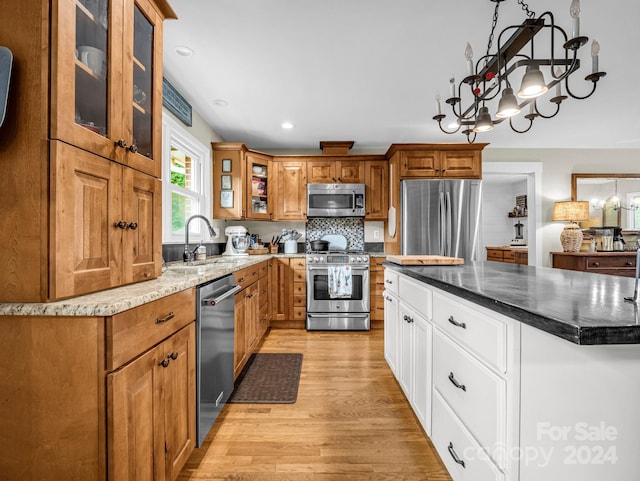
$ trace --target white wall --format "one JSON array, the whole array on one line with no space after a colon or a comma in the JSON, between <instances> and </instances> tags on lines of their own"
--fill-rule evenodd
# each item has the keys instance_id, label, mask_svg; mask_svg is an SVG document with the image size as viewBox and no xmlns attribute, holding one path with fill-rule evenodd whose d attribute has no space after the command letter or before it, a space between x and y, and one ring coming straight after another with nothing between
<instances>
[{"instance_id":1,"label":"white wall","mask_svg":"<svg viewBox=\"0 0 640 481\"><path fill-rule=\"evenodd\" d=\"M493 149L488 146L483 152L483 162L542 162L541 202L542 234L542 265L549 266L550 262L549 252L562 250L559 238L564 224L551 222L551 218L554 201L569 200L571 195L571 173L640 173L640 149L609 149L605 150L591 149Z\"/></svg>"},{"instance_id":2,"label":"white wall","mask_svg":"<svg viewBox=\"0 0 640 481\"><path fill-rule=\"evenodd\" d=\"M482 207L482 228L483 232L482 247L489 246L508 246L515 235L514 225L519 222L525 226L523 233L526 239L528 224L528 218L509 218L508 214L515 206L515 198L519 195L527 195L527 179L507 182L499 180L492 181L491 178L484 178L483 182ZM486 249L482 258L486 260Z\"/></svg>"}]
</instances>

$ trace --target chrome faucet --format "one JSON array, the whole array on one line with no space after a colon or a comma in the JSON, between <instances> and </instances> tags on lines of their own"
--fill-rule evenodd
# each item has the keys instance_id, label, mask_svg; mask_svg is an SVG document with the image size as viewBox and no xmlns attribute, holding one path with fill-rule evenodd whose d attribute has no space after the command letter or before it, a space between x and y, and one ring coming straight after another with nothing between
<instances>
[{"instance_id":1,"label":"chrome faucet","mask_svg":"<svg viewBox=\"0 0 640 481\"><path fill-rule=\"evenodd\" d=\"M183 255L183 261L186 262L193 261L195 258L195 253L198 248L202 244L200 244L192 251L189 250L189 225L191 221L197 218L202 219L206 224L208 228L210 234L212 238L216 237L215 231L206 217L202 215L197 214L188 218L185 224L185 243Z\"/></svg>"},{"instance_id":2,"label":"chrome faucet","mask_svg":"<svg viewBox=\"0 0 640 481\"><path fill-rule=\"evenodd\" d=\"M636 267L635 282L634 293L632 297L624 297L624 300L631 302L638 303L638 286L640 274L640 244L637 251L636 260Z\"/></svg>"}]
</instances>

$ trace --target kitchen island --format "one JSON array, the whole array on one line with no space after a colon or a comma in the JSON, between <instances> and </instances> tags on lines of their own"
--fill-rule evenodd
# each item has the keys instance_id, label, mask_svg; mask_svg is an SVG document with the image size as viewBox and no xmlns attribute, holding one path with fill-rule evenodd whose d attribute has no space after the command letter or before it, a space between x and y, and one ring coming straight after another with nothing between
<instances>
[{"instance_id":1,"label":"kitchen island","mask_svg":"<svg viewBox=\"0 0 640 481\"><path fill-rule=\"evenodd\" d=\"M640 368L640 328L636 306L622 299L633 294L633 279L555 269L499 263L472 263L462 266L401 266L386 262L385 267L385 356L414 410L454 480L462 479L519 481L602 480L636 480L640 469L640 414L640 386L636 379Z\"/></svg>"}]
</instances>

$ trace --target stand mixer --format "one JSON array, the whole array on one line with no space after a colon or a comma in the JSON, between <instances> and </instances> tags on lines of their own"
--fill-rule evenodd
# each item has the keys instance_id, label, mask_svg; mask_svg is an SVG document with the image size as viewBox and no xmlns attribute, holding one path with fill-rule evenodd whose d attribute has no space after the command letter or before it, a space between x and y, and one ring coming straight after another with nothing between
<instances>
[{"instance_id":1,"label":"stand mixer","mask_svg":"<svg viewBox=\"0 0 640 481\"><path fill-rule=\"evenodd\" d=\"M225 234L227 237L227 242L225 250L222 255L231 256L244 256L248 255L247 250L250 245L250 237L246 228L242 226L229 226L225 228Z\"/></svg>"}]
</instances>

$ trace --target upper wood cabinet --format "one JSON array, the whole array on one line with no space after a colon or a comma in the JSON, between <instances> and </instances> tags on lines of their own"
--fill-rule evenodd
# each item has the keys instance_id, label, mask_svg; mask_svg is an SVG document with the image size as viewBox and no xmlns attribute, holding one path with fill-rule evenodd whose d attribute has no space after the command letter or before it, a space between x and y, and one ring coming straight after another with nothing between
<instances>
[{"instance_id":1,"label":"upper wood cabinet","mask_svg":"<svg viewBox=\"0 0 640 481\"><path fill-rule=\"evenodd\" d=\"M259 153L249 151L246 155L247 170L246 181L246 217L249 219L256 219L269 220L272 216L272 201L273 195L271 170L272 166L271 156Z\"/></svg>"},{"instance_id":2,"label":"upper wood cabinet","mask_svg":"<svg viewBox=\"0 0 640 481\"><path fill-rule=\"evenodd\" d=\"M0 134L0 150L4 158L17 160L5 163L0 181L0 202L4 207L0 222L0 244L13 246L0 252L0 302L44 302L159 276L161 253L159 184L147 179L143 187L137 186L137 174L144 173L158 179L161 169L162 19L176 16L165 0L106 0L102 1L70 0L16 2L0 0L3 21L12 28L0 29L0 44L9 48L20 67L13 70L11 103ZM126 228L113 227L122 220ZM115 162L112 166L97 159Z\"/></svg>"},{"instance_id":3,"label":"upper wood cabinet","mask_svg":"<svg viewBox=\"0 0 640 481\"><path fill-rule=\"evenodd\" d=\"M213 153L213 193L212 197L213 209L213 218L220 219L244 219L246 214L246 197L245 193L247 180L246 172L247 168L246 157L247 150L245 145L240 143L212 143Z\"/></svg>"},{"instance_id":4,"label":"upper wood cabinet","mask_svg":"<svg viewBox=\"0 0 640 481\"><path fill-rule=\"evenodd\" d=\"M308 183L364 183L365 175L365 166L363 161L359 160L310 160L307 165L307 171Z\"/></svg>"},{"instance_id":5,"label":"upper wood cabinet","mask_svg":"<svg viewBox=\"0 0 640 481\"><path fill-rule=\"evenodd\" d=\"M481 151L488 144L393 144L387 154L389 159L397 155L400 167L400 178L453 178L476 179L481 178Z\"/></svg>"},{"instance_id":6,"label":"upper wood cabinet","mask_svg":"<svg viewBox=\"0 0 640 481\"><path fill-rule=\"evenodd\" d=\"M54 1L51 23L52 33L51 90L52 99L51 138L58 139L157 177L161 175L162 34L162 20L168 17L175 18L175 14L164 0L153 3L148 0L105 0L97 3L80 0Z\"/></svg>"},{"instance_id":7,"label":"upper wood cabinet","mask_svg":"<svg viewBox=\"0 0 640 481\"><path fill-rule=\"evenodd\" d=\"M161 181L155 178L60 142L52 142L52 186L56 194L50 206L54 215L51 220L50 257L50 298L55 299L93 292L128 283L151 279L161 274Z\"/></svg>"},{"instance_id":8,"label":"upper wood cabinet","mask_svg":"<svg viewBox=\"0 0 640 481\"><path fill-rule=\"evenodd\" d=\"M274 220L306 220L306 188L307 180L306 175L307 169L307 165L305 161L279 161L274 161L276 176L276 181L275 186L277 194L276 207L274 215Z\"/></svg>"},{"instance_id":9,"label":"upper wood cabinet","mask_svg":"<svg viewBox=\"0 0 640 481\"><path fill-rule=\"evenodd\" d=\"M384 220L388 218L389 198L389 163L383 159L379 161L365 161L365 184L366 188L365 197L366 209L365 220Z\"/></svg>"}]
</instances>

